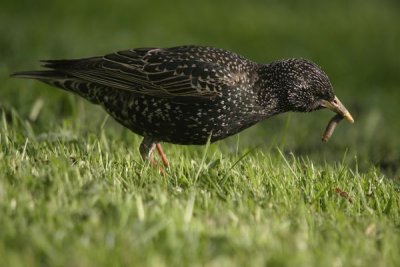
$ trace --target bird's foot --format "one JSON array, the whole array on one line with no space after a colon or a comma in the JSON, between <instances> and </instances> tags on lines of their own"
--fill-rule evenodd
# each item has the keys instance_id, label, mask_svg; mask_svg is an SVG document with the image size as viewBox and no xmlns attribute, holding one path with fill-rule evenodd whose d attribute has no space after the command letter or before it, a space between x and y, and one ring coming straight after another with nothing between
<instances>
[{"instance_id":1,"label":"bird's foot","mask_svg":"<svg viewBox=\"0 0 400 267\"><path fill-rule=\"evenodd\" d=\"M162 148L160 143L156 143L155 140L145 137L142 142L139 149L143 160L145 161L149 160L154 167L159 167L159 172L164 175L166 174L165 169L168 169L170 165ZM153 154L154 148L156 148L159 155L161 159L163 166L160 166L158 162L154 159Z\"/></svg>"}]
</instances>

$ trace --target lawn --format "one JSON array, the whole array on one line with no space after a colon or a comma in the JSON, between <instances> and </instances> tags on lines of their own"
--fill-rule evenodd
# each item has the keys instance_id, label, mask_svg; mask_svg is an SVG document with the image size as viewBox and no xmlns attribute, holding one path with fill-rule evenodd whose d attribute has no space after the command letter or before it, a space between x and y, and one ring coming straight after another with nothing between
<instances>
[{"instance_id":1,"label":"lawn","mask_svg":"<svg viewBox=\"0 0 400 267\"><path fill-rule=\"evenodd\" d=\"M85 1L3 0L0 6L0 266L302 266L400 266L400 122L400 63L398 52L400 41L400 5L395 1L227 1ZM86 57L135 47L152 46L168 47L183 44L204 44L229 49L259 62L268 62L282 58L302 57L315 61L327 72L338 96L354 116L355 125L341 122L328 144L321 143L321 135L332 113L325 110L307 114L287 113L267 120L235 136L208 146L182 146L163 144L172 166L164 175L140 160L138 149L141 138L120 126L102 110L75 96L37 82L8 78L13 71L37 69L39 59Z\"/></svg>"}]
</instances>

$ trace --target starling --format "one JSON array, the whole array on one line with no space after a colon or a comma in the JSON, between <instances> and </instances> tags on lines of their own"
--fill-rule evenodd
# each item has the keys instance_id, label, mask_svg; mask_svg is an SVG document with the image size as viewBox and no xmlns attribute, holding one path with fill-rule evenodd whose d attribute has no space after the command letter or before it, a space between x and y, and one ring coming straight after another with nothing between
<instances>
[{"instance_id":1,"label":"starling","mask_svg":"<svg viewBox=\"0 0 400 267\"><path fill-rule=\"evenodd\" d=\"M68 60L48 60L42 61L46 70L17 72L12 77L32 78L76 94L95 104L101 105L115 120L135 133L144 137L139 149L143 160L150 159L153 149L157 148L165 166L169 165L159 143L165 142L183 145L203 145L209 140L213 142L235 134L269 117L289 111L300 112L308 112L324 108L329 108L352 123L353 118L334 93L327 75L314 63L304 59L285 59L266 64L258 64L235 53L217 48L191 45L166 48L140 48L122 51L102 56Z\"/></svg>"}]
</instances>

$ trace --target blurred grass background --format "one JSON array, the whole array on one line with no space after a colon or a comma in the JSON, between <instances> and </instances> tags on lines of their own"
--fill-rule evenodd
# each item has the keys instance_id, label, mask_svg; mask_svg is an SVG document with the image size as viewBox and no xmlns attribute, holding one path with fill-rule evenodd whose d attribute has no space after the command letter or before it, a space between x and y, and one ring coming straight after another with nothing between
<instances>
[{"instance_id":1,"label":"blurred grass background","mask_svg":"<svg viewBox=\"0 0 400 267\"><path fill-rule=\"evenodd\" d=\"M129 48L149 46L165 47L186 44L209 45L229 49L259 62L268 62L278 59L293 57L303 57L316 62L327 72L338 96L354 116L356 124L341 123L330 142L326 144L321 144L320 137L332 113L325 111L309 114L285 114L267 121L221 143L221 148L227 151L240 140L240 147L259 147L266 150L276 146L299 155L306 156L317 162L344 160L340 155L347 151L347 162L365 171L374 166L382 170L390 177L398 177L400 172L400 124L399 120L400 104L400 62L398 52L400 41L400 5L398 1L300 1L130 1L126 0L110 1L55 1L3 0L0 5L0 79L2 86L0 93L0 106L8 110L15 109L23 117L27 117L38 97L44 101L44 109L33 126L36 133L41 133L64 120L83 114L80 119L88 125L98 125L104 118L104 113L79 99L39 83L11 79L7 76L14 71L36 69L38 59L72 58L99 55ZM109 131L126 131L117 126L111 126Z\"/></svg>"},{"instance_id":2,"label":"blurred grass background","mask_svg":"<svg viewBox=\"0 0 400 267\"><path fill-rule=\"evenodd\" d=\"M119 265L179 266L241 266L247 265L293 266L394 266L398 263L399 231L400 131L400 59L400 1L343 1L259 1L213 0L193 1L157 1L1 0L0 5L0 216L0 266L112 266ZM355 125L341 122L328 144L320 142L321 135L332 113L326 110L307 114L283 114L259 124L235 136L211 146L203 168L199 165L206 148L166 145L165 149L173 164L166 177L141 163L137 149L139 138L108 118L101 109L75 96L35 81L10 79L9 74L15 71L38 69L38 59L74 58L99 55L129 48L148 46L168 47L183 44L209 45L229 49L261 63L291 57L303 57L314 61L327 72L338 96L355 117Z\"/></svg>"}]
</instances>

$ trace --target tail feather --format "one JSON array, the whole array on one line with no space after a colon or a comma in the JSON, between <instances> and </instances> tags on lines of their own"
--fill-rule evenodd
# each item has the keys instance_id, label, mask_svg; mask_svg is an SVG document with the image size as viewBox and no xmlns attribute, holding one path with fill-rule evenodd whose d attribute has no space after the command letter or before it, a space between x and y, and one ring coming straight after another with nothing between
<instances>
[{"instance_id":1,"label":"tail feather","mask_svg":"<svg viewBox=\"0 0 400 267\"><path fill-rule=\"evenodd\" d=\"M81 69L96 68L97 64L101 63L100 57L94 57L90 58L65 60L42 60L43 67L49 68L47 70L27 71L16 72L10 75L11 77L20 78L34 79L64 90L75 93L95 104L99 104L103 93L109 89L102 85L97 84L93 82L82 79L71 74L71 70L78 71Z\"/></svg>"},{"instance_id":2,"label":"tail feather","mask_svg":"<svg viewBox=\"0 0 400 267\"><path fill-rule=\"evenodd\" d=\"M38 71L23 71L14 73L10 75L11 77L20 78L35 79L50 85L63 89L70 91L75 91L79 88L75 88L74 84L82 82L74 77L60 71L54 70L40 70Z\"/></svg>"},{"instance_id":3,"label":"tail feather","mask_svg":"<svg viewBox=\"0 0 400 267\"><path fill-rule=\"evenodd\" d=\"M10 77L21 78L35 79L43 81L49 80L60 79L64 79L69 77L64 73L58 71L52 70L44 70L42 71L23 71L14 73L10 75Z\"/></svg>"},{"instance_id":4,"label":"tail feather","mask_svg":"<svg viewBox=\"0 0 400 267\"><path fill-rule=\"evenodd\" d=\"M94 65L102 62L101 61L102 57L89 57L91 58L71 59L51 60L41 60L40 62L42 63L42 67L53 69L65 70L70 69L76 69L85 68L89 66L90 65Z\"/></svg>"},{"instance_id":5,"label":"tail feather","mask_svg":"<svg viewBox=\"0 0 400 267\"><path fill-rule=\"evenodd\" d=\"M14 73L10 75L11 77L22 78L35 79L45 83L77 94L85 98L89 101L95 104L99 104L99 99L97 95L99 91L103 90L103 87L80 79L67 74L61 71L53 70L43 70L39 71L23 71Z\"/></svg>"}]
</instances>

